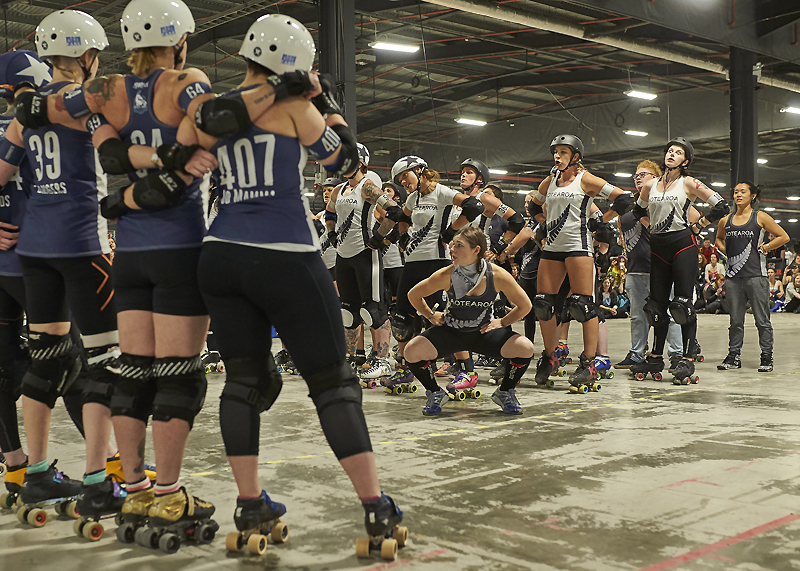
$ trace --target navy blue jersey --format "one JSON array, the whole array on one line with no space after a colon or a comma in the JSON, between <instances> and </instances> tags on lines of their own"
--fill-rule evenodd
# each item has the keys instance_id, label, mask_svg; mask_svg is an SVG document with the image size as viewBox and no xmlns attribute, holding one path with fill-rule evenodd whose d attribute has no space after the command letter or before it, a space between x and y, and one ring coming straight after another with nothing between
<instances>
[{"instance_id":1,"label":"navy blue jersey","mask_svg":"<svg viewBox=\"0 0 800 571\"><path fill-rule=\"evenodd\" d=\"M117 251L127 251L195 247L201 245L205 230L203 195L203 180L195 179L187 188L176 206L161 211L149 211L137 210L128 212L119 220L116 231ZM128 123L120 131L121 138L129 143L155 147L176 142L178 127L165 124L158 119L153 111L154 87L164 69L159 69L144 78L134 75L125 76L126 89L130 110ZM155 169L134 171L128 175L133 183Z\"/></svg>"},{"instance_id":2,"label":"navy blue jersey","mask_svg":"<svg viewBox=\"0 0 800 571\"><path fill-rule=\"evenodd\" d=\"M89 133L53 124L41 129L24 129L23 134L24 146L32 173L29 198L17 248L19 254L36 257L55 258L97 255L110 252L106 221L99 213L99 200L107 195L106 177L101 168ZM56 93L70 82L57 82L45 86L38 91L45 96Z\"/></svg>"},{"instance_id":3,"label":"navy blue jersey","mask_svg":"<svg viewBox=\"0 0 800 571\"><path fill-rule=\"evenodd\" d=\"M28 198L28 194L32 173L28 159L25 157L20 164L18 172L13 177L0 191L0 222L8 223L18 227L22 227ZM16 246L8 250L0 251L0 276L22 277L22 272L16 252ZM0 138L4 137L7 128L14 118L13 115L0 115Z\"/></svg>"},{"instance_id":4,"label":"navy blue jersey","mask_svg":"<svg viewBox=\"0 0 800 571\"><path fill-rule=\"evenodd\" d=\"M215 173L219 181L219 211L205 240L218 240L286 251L306 252L320 250L319 241L310 216L307 202L303 195L303 183L302 170L307 161L307 151L296 138L272 133L253 125L234 136L219 139L211 150L217 157L218 167Z\"/></svg>"}]
</instances>

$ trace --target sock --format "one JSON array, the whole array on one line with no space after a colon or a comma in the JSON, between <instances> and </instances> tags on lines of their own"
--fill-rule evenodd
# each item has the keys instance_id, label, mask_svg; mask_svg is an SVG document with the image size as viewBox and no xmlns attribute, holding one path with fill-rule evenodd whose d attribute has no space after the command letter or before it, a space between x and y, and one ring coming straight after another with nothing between
<instances>
[{"instance_id":1,"label":"sock","mask_svg":"<svg viewBox=\"0 0 800 571\"><path fill-rule=\"evenodd\" d=\"M126 492L131 493L149 489L152 485L149 478L145 475L142 479L134 483L130 483L126 485Z\"/></svg>"},{"instance_id":2,"label":"sock","mask_svg":"<svg viewBox=\"0 0 800 571\"><path fill-rule=\"evenodd\" d=\"M355 353L356 356L365 356L365 350L363 349L357 349Z\"/></svg>"},{"instance_id":3,"label":"sock","mask_svg":"<svg viewBox=\"0 0 800 571\"><path fill-rule=\"evenodd\" d=\"M436 382L430 369L431 361L421 361L413 363L408 363L408 367L414 375L426 389L435 392L442 390Z\"/></svg>"},{"instance_id":4,"label":"sock","mask_svg":"<svg viewBox=\"0 0 800 571\"><path fill-rule=\"evenodd\" d=\"M180 485L177 480L176 482L169 484L155 484L155 495L165 495L176 492L180 489Z\"/></svg>"},{"instance_id":5,"label":"sock","mask_svg":"<svg viewBox=\"0 0 800 571\"><path fill-rule=\"evenodd\" d=\"M362 504L378 502L376 501L380 500L381 496L375 496L373 497L363 498L359 498L362 503Z\"/></svg>"},{"instance_id":6,"label":"sock","mask_svg":"<svg viewBox=\"0 0 800 571\"><path fill-rule=\"evenodd\" d=\"M98 484L104 481L106 476L105 472L105 468L89 473L85 474L83 478L83 484L86 485Z\"/></svg>"},{"instance_id":7,"label":"sock","mask_svg":"<svg viewBox=\"0 0 800 571\"><path fill-rule=\"evenodd\" d=\"M567 345L567 340L565 339L559 339L559 345Z\"/></svg>"},{"instance_id":8,"label":"sock","mask_svg":"<svg viewBox=\"0 0 800 571\"><path fill-rule=\"evenodd\" d=\"M499 390L506 391L515 388L521 378L527 369L532 358L513 358L506 361L505 373Z\"/></svg>"},{"instance_id":9,"label":"sock","mask_svg":"<svg viewBox=\"0 0 800 571\"><path fill-rule=\"evenodd\" d=\"M248 496L243 496L241 495L237 496L237 501L251 501L264 498L262 493L261 495L255 496L254 497Z\"/></svg>"},{"instance_id":10,"label":"sock","mask_svg":"<svg viewBox=\"0 0 800 571\"><path fill-rule=\"evenodd\" d=\"M461 370L468 373L474 371L474 361L471 357L463 361L460 359L456 361L458 365Z\"/></svg>"},{"instance_id":11,"label":"sock","mask_svg":"<svg viewBox=\"0 0 800 571\"><path fill-rule=\"evenodd\" d=\"M46 459L39 462L28 466L27 474L33 474L46 471L49 466Z\"/></svg>"}]
</instances>

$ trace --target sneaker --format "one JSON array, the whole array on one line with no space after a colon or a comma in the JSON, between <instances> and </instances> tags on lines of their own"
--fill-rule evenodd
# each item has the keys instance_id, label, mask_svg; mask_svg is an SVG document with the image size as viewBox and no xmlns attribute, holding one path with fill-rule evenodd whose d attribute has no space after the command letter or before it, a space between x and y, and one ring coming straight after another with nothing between
<instances>
[{"instance_id":1,"label":"sneaker","mask_svg":"<svg viewBox=\"0 0 800 571\"><path fill-rule=\"evenodd\" d=\"M376 358L374 365L361 375L361 379L378 379L382 377L390 377L395 371L387 359Z\"/></svg>"},{"instance_id":2,"label":"sneaker","mask_svg":"<svg viewBox=\"0 0 800 571\"><path fill-rule=\"evenodd\" d=\"M492 401L499 405L504 413L507 414L517 415L522 414L521 407L515 393L515 389L510 389L507 391L496 389L492 396Z\"/></svg>"},{"instance_id":3,"label":"sneaker","mask_svg":"<svg viewBox=\"0 0 800 571\"><path fill-rule=\"evenodd\" d=\"M479 355L477 359L474 362L474 366L477 368L488 368L488 366L489 358L483 355Z\"/></svg>"},{"instance_id":4,"label":"sneaker","mask_svg":"<svg viewBox=\"0 0 800 571\"><path fill-rule=\"evenodd\" d=\"M451 363L444 361L434 373L436 377L446 377L450 376L449 370Z\"/></svg>"},{"instance_id":5,"label":"sneaker","mask_svg":"<svg viewBox=\"0 0 800 571\"><path fill-rule=\"evenodd\" d=\"M741 369L741 363L740 356L735 354L729 353L726 357L721 364L717 365L717 370Z\"/></svg>"},{"instance_id":6,"label":"sneaker","mask_svg":"<svg viewBox=\"0 0 800 571\"><path fill-rule=\"evenodd\" d=\"M494 380L500 380L504 377L505 373L506 365L506 361L502 360L490 373L490 377Z\"/></svg>"},{"instance_id":7,"label":"sneaker","mask_svg":"<svg viewBox=\"0 0 800 571\"><path fill-rule=\"evenodd\" d=\"M633 352L628 352L627 356L620 362L615 364L613 368L620 369L630 369L631 366L637 362L632 359Z\"/></svg>"},{"instance_id":8,"label":"sneaker","mask_svg":"<svg viewBox=\"0 0 800 571\"><path fill-rule=\"evenodd\" d=\"M441 390L434 392L426 389L427 400L426 405L423 409L423 415L428 416L432 416L441 413L442 407L449 402L449 397L446 391L439 389Z\"/></svg>"},{"instance_id":9,"label":"sneaker","mask_svg":"<svg viewBox=\"0 0 800 571\"><path fill-rule=\"evenodd\" d=\"M769 372L773 371L773 359L772 354L761 353L761 363L757 370L760 372Z\"/></svg>"}]
</instances>

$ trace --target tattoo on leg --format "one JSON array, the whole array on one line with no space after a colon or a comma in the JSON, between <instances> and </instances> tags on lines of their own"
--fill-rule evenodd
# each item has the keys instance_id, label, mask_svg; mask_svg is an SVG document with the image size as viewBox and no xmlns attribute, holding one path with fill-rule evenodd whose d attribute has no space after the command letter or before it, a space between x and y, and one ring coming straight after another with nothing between
<instances>
[{"instance_id":1,"label":"tattoo on leg","mask_svg":"<svg viewBox=\"0 0 800 571\"><path fill-rule=\"evenodd\" d=\"M144 474L144 458L145 450L146 438L142 438L137 448L138 464L134 471L136 475L140 476Z\"/></svg>"},{"instance_id":2,"label":"tattoo on leg","mask_svg":"<svg viewBox=\"0 0 800 571\"><path fill-rule=\"evenodd\" d=\"M345 329L345 334L346 346L348 354L353 355L355 354L358 337L358 330L354 329Z\"/></svg>"},{"instance_id":3,"label":"tattoo on leg","mask_svg":"<svg viewBox=\"0 0 800 571\"><path fill-rule=\"evenodd\" d=\"M382 342L378 343L378 347L377 351L378 357L384 359L388 358L389 352L389 342Z\"/></svg>"}]
</instances>

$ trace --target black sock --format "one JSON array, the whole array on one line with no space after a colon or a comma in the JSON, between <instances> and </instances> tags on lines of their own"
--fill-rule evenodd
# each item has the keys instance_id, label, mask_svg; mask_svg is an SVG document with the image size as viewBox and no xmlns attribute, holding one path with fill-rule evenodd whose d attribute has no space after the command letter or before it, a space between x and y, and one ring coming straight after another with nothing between
<instances>
[{"instance_id":1,"label":"black sock","mask_svg":"<svg viewBox=\"0 0 800 571\"><path fill-rule=\"evenodd\" d=\"M471 357L465 360L459 359L457 361L458 367L463 371L468 373L474 371L474 361Z\"/></svg>"},{"instance_id":2,"label":"black sock","mask_svg":"<svg viewBox=\"0 0 800 571\"><path fill-rule=\"evenodd\" d=\"M414 375L426 389L434 392L442 390L436 382L430 368L431 364L431 361L419 361L414 363L407 363L407 365Z\"/></svg>"},{"instance_id":3,"label":"black sock","mask_svg":"<svg viewBox=\"0 0 800 571\"><path fill-rule=\"evenodd\" d=\"M532 358L513 358L506 360L505 373L499 390L505 391L516 388L515 387L526 371Z\"/></svg>"}]
</instances>

